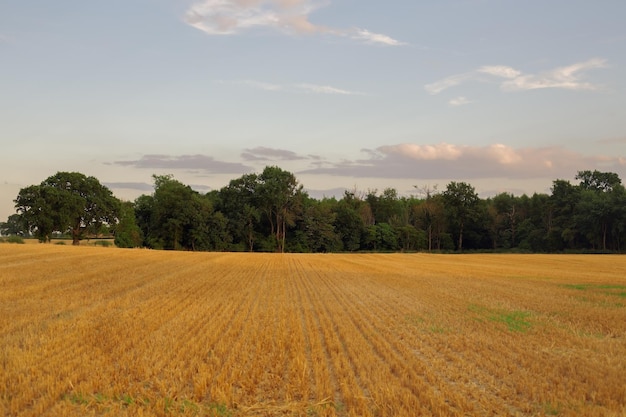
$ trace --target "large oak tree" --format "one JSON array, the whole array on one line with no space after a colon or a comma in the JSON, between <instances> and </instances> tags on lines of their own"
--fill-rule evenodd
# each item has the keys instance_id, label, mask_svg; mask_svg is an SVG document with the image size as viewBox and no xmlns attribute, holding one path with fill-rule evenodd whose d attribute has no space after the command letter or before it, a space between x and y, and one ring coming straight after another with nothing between
<instances>
[{"instance_id":1,"label":"large oak tree","mask_svg":"<svg viewBox=\"0 0 626 417\"><path fill-rule=\"evenodd\" d=\"M53 232L67 233L71 235L73 244L77 246L86 233L95 232L104 224L113 224L117 222L119 215L120 202L107 187L103 185L94 177L89 177L77 172L59 172L37 185L32 185L20 190L15 200L15 207L30 231L36 235L41 241L49 241Z\"/></svg>"}]
</instances>

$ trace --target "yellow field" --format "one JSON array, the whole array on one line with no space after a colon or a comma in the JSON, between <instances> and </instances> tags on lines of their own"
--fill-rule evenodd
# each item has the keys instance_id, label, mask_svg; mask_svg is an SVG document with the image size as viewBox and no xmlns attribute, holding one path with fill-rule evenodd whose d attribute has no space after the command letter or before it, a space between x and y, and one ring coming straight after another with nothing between
<instances>
[{"instance_id":1,"label":"yellow field","mask_svg":"<svg viewBox=\"0 0 626 417\"><path fill-rule=\"evenodd\" d=\"M1 244L0 253L0 414L26 416L98 415L279 416L533 416L537 415L584 416L626 415L626 256L370 254L342 255L187 253L66 246Z\"/></svg>"}]
</instances>

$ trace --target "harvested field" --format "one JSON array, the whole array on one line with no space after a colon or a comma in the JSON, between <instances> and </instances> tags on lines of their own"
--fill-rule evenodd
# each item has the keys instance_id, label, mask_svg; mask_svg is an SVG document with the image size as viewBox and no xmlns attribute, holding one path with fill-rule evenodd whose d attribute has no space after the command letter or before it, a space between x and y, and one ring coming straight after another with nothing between
<instances>
[{"instance_id":1,"label":"harvested field","mask_svg":"<svg viewBox=\"0 0 626 417\"><path fill-rule=\"evenodd\" d=\"M156 415L161 416L542 416L626 416L626 256L365 254L343 255L189 253L46 245L0 245L0 255L0 414L12 416Z\"/></svg>"}]
</instances>

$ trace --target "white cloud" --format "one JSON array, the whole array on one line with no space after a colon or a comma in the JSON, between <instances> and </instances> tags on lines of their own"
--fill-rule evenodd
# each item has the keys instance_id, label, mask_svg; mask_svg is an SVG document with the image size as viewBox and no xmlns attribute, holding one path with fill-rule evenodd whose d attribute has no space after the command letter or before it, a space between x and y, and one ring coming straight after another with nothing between
<instances>
[{"instance_id":1,"label":"white cloud","mask_svg":"<svg viewBox=\"0 0 626 417\"><path fill-rule=\"evenodd\" d=\"M451 76L430 84L425 85L425 89L432 95L435 95L447 89L458 85L474 77L473 73L465 73Z\"/></svg>"},{"instance_id":2,"label":"white cloud","mask_svg":"<svg viewBox=\"0 0 626 417\"><path fill-rule=\"evenodd\" d=\"M367 30L363 29L355 29L352 35L350 35L351 38L359 40L363 40L369 43L381 44L385 45L396 46L406 45L406 43L396 40L386 35L382 34L373 33Z\"/></svg>"},{"instance_id":3,"label":"white cloud","mask_svg":"<svg viewBox=\"0 0 626 417\"><path fill-rule=\"evenodd\" d=\"M500 77L512 79L518 77L521 73L519 71L507 66L500 65L496 66L483 66L476 71Z\"/></svg>"},{"instance_id":4,"label":"white cloud","mask_svg":"<svg viewBox=\"0 0 626 417\"><path fill-rule=\"evenodd\" d=\"M520 75L504 82L500 87L505 91L515 91L548 88L558 88L576 90L596 90L598 87L590 83L581 81L581 73L586 70L606 67L606 61L602 59L591 59L591 60L564 67L554 69L545 73L533 75Z\"/></svg>"},{"instance_id":5,"label":"white cloud","mask_svg":"<svg viewBox=\"0 0 626 417\"><path fill-rule=\"evenodd\" d=\"M515 148L502 144L494 144L483 146L474 146L441 143L428 145L410 144L388 145L364 150L365 158L359 160L332 162L327 161L303 172L308 174L345 176L359 178L436 179L447 178L467 180L494 178L504 178L520 180L544 178L550 180L573 177L580 169L597 169L603 171L622 172L625 168L625 158L601 155L585 155L557 146L538 148Z\"/></svg>"},{"instance_id":6,"label":"white cloud","mask_svg":"<svg viewBox=\"0 0 626 417\"><path fill-rule=\"evenodd\" d=\"M235 83L251 86L251 87L267 91L280 91L284 90L284 87L280 85L263 82L256 81L252 80L243 80L241 81L236 81Z\"/></svg>"},{"instance_id":7,"label":"white cloud","mask_svg":"<svg viewBox=\"0 0 626 417\"><path fill-rule=\"evenodd\" d=\"M350 95L359 95L362 93L353 92L346 90L330 86L309 84L298 84L294 86L294 87L300 90L307 92L319 94L327 94Z\"/></svg>"},{"instance_id":8,"label":"white cloud","mask_svg":"<svg viewBox=\"0 0 626 417\"><path fill-rule=\"evenodd\" d=\"M260 146L253 148L244 150L241 155L242 158L247 161L291 161L313 159L319 159L319 157L310 155L304 156L298 154L292 151L281 149Z\"/></svg>"},{"instance_id":9,"label":"white cloud","mask_svg":"<svg viewBox=\"0 0 626 417\"><path fill-rule=\"evenodd\" d=\"M454 75L424 86L425 90L432 95L438 94L445 90L459 85L464 82L473 80L492 81L483 79L485 75L506 79L503 81L494 81L499 83L502 91L509 92L548 88L554 88L574 90L595 90L600 88L596 85L582 80L583 73L588 70L607 67L606 60L597 58L574 64L569 66L556 68L552 70L537 74L524 74L520 71L508 66L501 65L489 66L483 66L472 72Z\"/></svg>"},{"instance_id":10,"label":"white cloud","mask_svg":"<svg viewBox=\"0 0 626 417\"><path fill-rule=\"evenodd\" d=\"M454 98L449 101L449 105L453 107L456 107L472 103L473 102L467 99L467 98L463 96L459 96L459 97Z\"/></svg>"},{"instance_id":11,"label":"white cloud","mask_svg":"<svg viewBox=\"0 0 626 417\"><path fill-rule=\"evenodd\" d=\"M309 18L310 14L316 10L329 4L329 0L201 0L192 5L187 11L184 17L184 21L191 26L210 35L232 35L256 28L269 28L293 35L314 34L319 33L346 37L371 43L392 46L397 46L405 44L386 35L371 32L365 29L338 29L312 23Z\"/></svg>"},{"instance_id":12,"label":"white cloud","mask_svg":"<svg viewBox=\"0 0 626 417\"><path fill-rule=\"evenodd\" d=\"M356 92L343 89L327 85L320 85L307 83L293 84L275 84L252 80L235 80L229 82L233 84L245 85L257 89L266 91L298 93L311 93L318 94L341 95L364 95L364 93ZM227 83L227 81L220 80L219 83Z\"/></svg>"},{"instance_id":13,"label":"white cloud","mask_svg":"<svg viewBox=\"0 0 626 417\"><path fill-rule=\"evenodd\" d=\"M415 160L456 160L462 155L462 151L458 146L445 143L439 143L441 144L431 145L403 144L397 145L383 146L377 149L380 153L389 155L392 154L402 155Z\"/></svg>"}]
</instances>

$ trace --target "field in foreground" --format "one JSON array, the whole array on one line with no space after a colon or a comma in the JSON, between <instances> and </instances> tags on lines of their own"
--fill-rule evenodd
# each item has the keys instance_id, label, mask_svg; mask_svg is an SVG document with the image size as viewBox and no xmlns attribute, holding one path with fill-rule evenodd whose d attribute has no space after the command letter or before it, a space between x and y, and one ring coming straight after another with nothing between
<instances>
[{"instance_id":1,"label":"field in foreground","mask_svg":"<svg viewBox=\"0 0 626 417\"><path fill-rule=\"evenodd\" d=\"M57 246L2 244L0 250L0 414L25 416L92 415L285 416L409 416L574 415L597 416L626 415L626 256L361 254L343 255L184 253Z\"/></svg>"}]
</instances>

